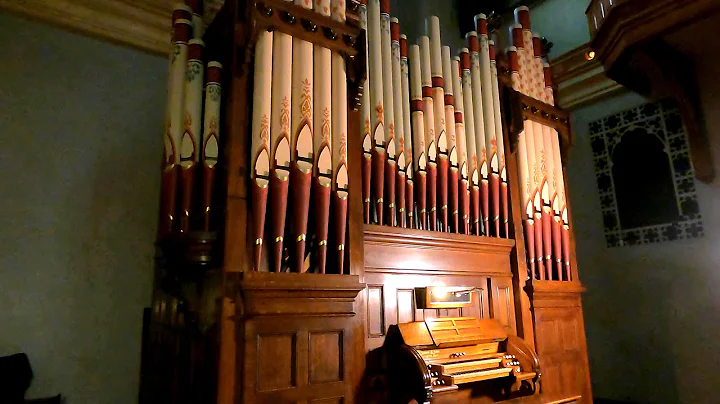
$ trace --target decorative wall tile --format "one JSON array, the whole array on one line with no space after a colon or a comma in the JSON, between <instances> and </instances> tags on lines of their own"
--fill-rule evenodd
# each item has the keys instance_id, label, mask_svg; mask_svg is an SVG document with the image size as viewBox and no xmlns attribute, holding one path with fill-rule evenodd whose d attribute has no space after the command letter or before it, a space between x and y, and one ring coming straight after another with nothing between
<instances>
[{"instance_id":1,"label":"decorative wall tile","mask_svg":"<svg viewBox=\"0 0 720 404\"><path fill-rule=\"evenodd\" d=\"M704 237L704 231L696 194L693 170L687 136L679 110L674 100L664 100L659 102L649 103L599 119L589 124L591 144L594 156L594 164L602 211L602 218L605 231L606 247L615 247L667 242L682 239ZM666 157L668 170L659 169L651 172L658 178L645 177L636 180L658 184L667 183L665 190L669 189L671 182L674 193L674 202L671 209L661 206L659 199L657 204L652 204L652 198L661 196L646 192L648 200L647 209L662 210L655 216L664 218L661 223L654 222L641 225L628 226L628 215L626 210L625 219L621 220L619 202L628 200L627 194L618 196L618 192L625 192L616 187L616 181L625 182L627 173L613 172L613 167L617 164L628 165L627 161L617 161L623 158L622 154L614 155L617 146L624 140L624 136L638 136L638 134L654 141L657 146L658 140L662 143L662 152L656 147L655 155L651 156L638 153L632 157L636 164L652 157L659 158L664 168L665 164L662 157ZM638 184L638 190L643 184ZM627 220L624 227L623 220ZM668 202L667 198L662 200Z\"/></svg>"}]
</instances>

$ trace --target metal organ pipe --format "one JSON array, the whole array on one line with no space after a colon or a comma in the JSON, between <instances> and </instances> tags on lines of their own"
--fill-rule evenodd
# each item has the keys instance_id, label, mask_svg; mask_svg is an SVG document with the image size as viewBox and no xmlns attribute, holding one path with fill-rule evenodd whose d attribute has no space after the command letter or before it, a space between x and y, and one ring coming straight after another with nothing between
<instances>
[{"instance_id":1,"label":"metal organ pipe","mask_svg":"<svg viewBox=\"0 0 720 404\"><path fill-rule=\"evenodd\" d=\"M412 133L409 85L409 74L408 51L407 37L401 34L399 44L400 45L401 81L403 120L404 144L405 160L407 164L406 171L406 197L405 205L407 213L407 227L414 228L414 182L413 178L414 174L413 146Z\"/></svg>"},{"instance_id":2,"label":"metal organ pipe","mask_svg":"<svg viewBox=\"0 0 720 404\"><path fill-rule=\"evenodd\" d=\"M489 42L486 16L478 13L475 17L478 45L478 51L477 68L479 72L482 101L482 106L486 154L486 159L488 166L490 208L489 212L491 225L488 235L500 236L500 165L497 150L497 142L493 95L492 90L492 78L489 47Z\"/></svg>"},{"instance_id":3,"label":"metal organ pipe","mask_svg":"<svg viewBox=\"0 0 720 404\"><path fill-rule=\"evenodd\" d=\"M291 36L277 31L273 38L273 56L271 104L270 147L271 152L270 199L270 213L271 229L270 240L271 262L270 269L274 272L281 272L283 259L283 252L289 188L291 159L291 145L290 141L291 119L294 112L291 108L292 96L292 57L293 41Z\"/></svg>"},{"instance_id":4,"label":"metal organ pipe","mask_svg":"<svg viewBox=\"0 0 720 404\"><path fill-rule=\"evenodd\" d=\"M391 76L394 108L393 109L395 134L394 138L397 156L396 160L397 166L397 170L395 194L396 216L392 208L389 212L389 222L394 225L405 227L405 207L406 175L406 164L403 103L400 52L400 30L398 18L390 18L391 44Z\"/></svg>"},{"instance_id":5,"label":"metal organ pipe","mask_svg":"<svg viewBox=\"0 0 720 404\"><path fill-rule=\"evenodd\" d=\"M364 221L366 224L370 223L371 205L371 182L372 158L374 147L374 141L371 129L371 110L370 85L372 78L370 77L369 56L366 59L366 68L367 76L364 86L366 90L363 92L361 102L361 119L362 141L363 152L362 169L362 190ZM369 36L367 0L362 0L359 7L359 20L360 28L366 30L365 41L365 48L369 51L368 41Z\"/></svg>"},{"instance_id":6,"label":"metal organ pipe","mask_svg":"<svg viewBox=\"0 0 720 404\"><path fill-rule=\"evenodd\" d=\"M455 124L455 104L453 88L453 77L451 65L451 55L449 46L443 46L441 50L442 54L442 67L444 82L444 108L449 156L449 160L450 164L448 181L449 203L450 230L455 233L460 233L459 210L459 200L460 178L459 167L458 163L457 136Z\"/></svg>"},{"instance_id":7,"label":"metal organ pipe","mask_svg":"<svg viewBox=\"0 0 720 404\"><path fill-rule=\"evenodd\" d=\"M255 213L252 219L253 255L253 270L258 271L260 267L263 245L263 236L267 206L268 189L270 174L270 158L269 147L271 111L273 44L273 33L265 31L261 33L257 41L255 51L253 105L251 159L251 202Z\"/></svg>"},{"instance_id":8,"label":"metal organ pipe","mask_svg":"<svg viewBox=\"0 0 720 404\"><path fill-rule=\"evenodd\" d=\"M367 88L370 93L371 109L371 128L374 145L373 149L371 174L372 188L371 192L378 224L383 224L384 186L384 176L386 155L385 142L385 122L383 84L383 73L380 20L380 5L379 0L368 0L367 8L368 12L367 18L368 26L367 34L368 40L368 58L369 68L368 73L370 84Z\"/></svg>"},{"instance_id":9,"label":"metal organ pipe","mask_svg":"<svg viewBox=\"0 0 720 404\"><path fill-rule=\"evenodd\" d=\"M414 157L413 166L415 170L416 194L416 200L418 216L417 219L417 228L422 229L427 229L426 225L427 221L427 202L428 156L426 142L424 109L425 111L424 101L421 82L420 49L419 45L410 45L409 50L410 90L411 106L412 134L414 153Z\"/></svg>"},{"instance_id":10,"label":"metal organ pipe","mask_svg":"<svg viewBox=\"0 0 720 404\"><path fill-rule=\"evenodd\" d=\"M442 64L441 42L439 18L436 16L432 16L426 20L426 34L430 39L430 48L429 46L433 108L434 117L435 141L438 153L437 160L437 195L440 205L440 231L448 232L448 202L449 146L444 103L444 86Z\"/></svg>"},{"instance_id":11,"label":"metal organ pipe","mask_svg":"<svg viewBox=\"0 0 720 404\"><path fill-rule=\"evenodd\" d=\"M460 232L463 234L470 234L470 191L468 179L467 149L465 136L463 91L461 81L462 69L460 65L460 56L453 57L451 68L451 73L454 99L455 103L454 116L455 125L456 143L460 176L459 193L460 215Z\"/></svg>"},{"instance_id":12,"label":"metal organ pipe","mask_svg":"<svg viewBox=\"0 0 720 404\"><path fill-rule=\"evenodd\" d=\"M481 201L480 190L482 178L480 167L480 151L477 147L477 142L476 129L474 115L475 110L474 105L472 87L472 76L470 68L470 57L468 48L462 48L460 51L460 57L462 72L462 80L466 141L468 160L469 164L468 171L470 194L470 203L471 231L476 235L483 235L483 223L481 209Z\"/></svg>"},{"instance_id":13,"label":"metal organ pipe","mask_svg":"<svg viewBox=\"0 0 720 404\"><path fill-rule=\"evenodd\" d=\"M428 212L427 223L427 229L433 231L437 230L437 187L438 169L437 154L438 152L435 133L435 113L430 64L430 39L426 36L421 36L418 41L420 46L420 67L422 88L423 104L424 109L423 113L424 119L426 153L428 158L427 171L427 208Z\"/></svg>"},{"instance_id":14,"label":"metal organ pipe","mask_svg":"<svg viewBox=\"0 0 720 404\"><path fill-rule=\"evenodd\" d=\"M332 216L334 228L333 247L335 254L335 268L338 273L344 273L345 244L346 234L348 203L348 189L347 140L348 127L347 102L347 78L344 58L339 53L332 53L332 97L334 104L332 111L332 142L333 146L332 155L333 178L332 185ZM332 18L344 23L346 19L345 10L345 0L332 0ZM318 248L324 248L321 244L323 240L318 242ZM321 274L325 270L321 268Z\"/></svg>"},{"instance_id":15,"label":"metal organ pipe","mask_svg":"<svg viewBox=\"0 0 720 404\"><path fill-rule=\"evenodd\" d=\"M312 186L312 210L315 223L314 232L316 247L316 265L319 272L324 273L326 268L326 264L331 193L333 178L334 165L333 153L337 148L333 140L335 111L332 105L333 78L335 74L331 60L333 56L330 49L315 44L313 51L313 74L314 92L313 121L315 125L313 137L314 167ZM314 10L321 15L330 17L330 0L314 0Z\"/></svg>"}]
</instances>

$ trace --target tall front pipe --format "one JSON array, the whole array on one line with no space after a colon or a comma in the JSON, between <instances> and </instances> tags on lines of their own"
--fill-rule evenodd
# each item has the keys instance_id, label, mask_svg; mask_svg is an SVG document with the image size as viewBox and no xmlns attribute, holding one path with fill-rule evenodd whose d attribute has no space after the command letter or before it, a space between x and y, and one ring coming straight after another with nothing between
<instances>
[{"instance_id":1,"label":"tall front pipe","mask_svg":"<svg viewBox=\"0 0 720 404\"><path fill-rule=\"evenodd\" d=\"M530 121L524 121L524 130L520 133L518 143L517 161L519 177L520 197L520 206L522 210L522 215L524 223L524 232L525 236L529 278L538 279L539 275L536 270L535 245L534 211L532 201L532 179L530 170L527 146L526 144L528 128L530 125ZM519 69L519 61L516 47L512 46L507 49L511 84L514 90L519 91L520 86Z\"/></svg>"},{"instance_id":2,"label":"tall front pipe","mask_svg":"<svg viewBox=\"0 0 720 404\"><path fill-rule=\"evenodd\" d=\"M191 228L191 216L195 218L193 203L195 194L195 182L197 166L200 160L202 118L202 98L204 79L204 70L203 55L204 41L197 39L189 40L187 67L184 94L184 129L180 149L180 193L179 226L180 232L187 233Z\"/></svg>"},{"instance_id":3,"label":"tall front pipe","mask_svg":"<svg viewBox=\"0 0 720 404\"><path fill-rule=\"evenodd\" d=\"M326 269L329 225L331 192L335 162L333 158L334 151L337 147L334 141L334 120L337 114L336 108L332 107L332 88L341 77L337 78L331 61L334 56L329 49L318 45L314 45L313 53L314 113L313 118L315 126L315 132L313 137L314 165L312 196L315 244L315 266L318 272L325 273ZM314 0L314 10L321 15L330 17L330 0Z\"/></svg>"},{"instance_id":4,"label":"tall front pipe","mask_svg":"<svg viewBox=\"0 0 720 404\"><path fill-rule=\"evenodd\" d=\"M437 198L439 199L440 231L448 232L448 189L449 159L448 136L445 116L444 99L444 81L443 81L440 25L438 16L430 16L426 21L426 33L430 38L430 59L432 94L433 104L435 139L437 150Z\"/></svg>"},{"instance_id":5,"label":"tall front pipe","mask_svg":"<svg viewBox=\"0 0 720 404\"><path fill-rule=\"evenodd\" d=\"M361 115L362 143L363 150L362 171L362 185L363 213L364 223L369 224L371 215L371 184L372 158L374 147L374 142L371 129L371 100L370 96L371 84L369 57L366 60L366 72L369 72L364 85L365 91L363 91L360 111ZM360 28L366 30L365 43L365 47L369 52L368 39L369 30L368 25L368 19L367 0L361 0L359 8L359 14Z\"/></svg>"},{"instance_id":6,"label":"tall front pipe","mask_svg":"<svg viewBox=\"0 0 720 404\"><path fill-rule=\"evenodd\" d=\"M427 217L427 179L428 175L427 168L427 155L425 127L423 89L421 84L420 47L412 44L409 48L410 89L411 107L412 133L414 156L413 166L415 170L414 176L417 210L417 227L420 229L426 229Z\"/></svg>"},{"instance_id":7,"label":"tall front pipe","mask_svg":"<svg viewBox=\"0 0 720 404\"><path fill-rule=\"evenodd\" d=\"M459 160L457 144L457 137L455 121L455 103L453 85L453 75L450 50L450 46L443 46L441 51L442 53L442 66L444 82L444 107L450 168L448 181L449 223L450 231L456 233L461 233L460 222L459 192L461 183L460 184ZM457 69L453 71L457 74Z\"/></svg>"},{"instance_id":8,"label":"tall front pipe","mask_svg":"<svg viewBox=\"0 0 720 404\"><path fill-rule=\"evenodd\" d=\"M269 147L271 111L272 69L273 33L264 31L259 34L255 49L252 129L251 190L253 253L253 271L259 271L263 245L263 236L267 206L268 189L270 174L270 158Z\"/></svg>"},{"instance_id":9,"label":"tall front pipe","mask_svg":"<svg viewBox=\"0 0 720 404\"><path fill-rule=\"evenodd\" d=\"M305 262L305 256L313 166L314 166L313 143L314 132L313 107L314 83L313 70L313 43L298 39L293 39L292 62L292 121L291 143L293 152L290 176L291 219L290 226L290 234L291 238L289 245L292 252L291 270L298 273L306 271ZM312 7L309 0L295 0L295 4L308 9Z\"/></svg>"},{"instance_id":10,"label":"tall front pipe","mask_svg":"<svg viewBox=\"0 0 720 404\"><path fill-rule=\"evenodd\" d=\"M478 160L478 168L481 174L480 191L480 206L486 236L491 236L489 214L489 183L490 177L487 147L485 132L486 125L484 120L485 108L491 108L490 105L485 106L481 82L479 44L477 33L473 31L466 35L470 56L470 69L472 80L472 93L474 112L476 145Z\"/></svg>"},{"instance_id":11,"label":"tall front pipe","mask_svg":"<svg viewBox=\"0 0 720 404\"><path fill-rule=\"evenodd\" d=\"M475 17L475 24L478 36L478 69L481 81L484 129L487 160L489 167L490 197L490 207L491 235L500 237L500 165L497 150L497 139L494 109L495 100L493 100L491 62L486 15L478 13Z\"/></svg>"},{"instance_id":12,"label":"tall front pipe","mask_svg":"<svg viewBox=\"0 0 720 404\"><path fill-rule=\"evenodd\" d=\"M385 167L384 203L386 210L386 217L381 220L386 220L388 225L395 226L395 220L396 204L395 197L395 185L398 168L397 158L400 152L397 148L395 134L396 130L394 116L395 108L393 88L394 88L392 69L392 53L390 19L390 9L389 0L380 0L380 37L382 65L382 85L383 97L385 108L385 147L387 155Z\"/></svg>"},{"instance_id":13,"label":"tall front pipe","mask_svg":"<svg viewBox=\"0 0 720 404\"><path fill-rule=\"evenodd\" d=\"M493 107L495 119L495 127L497 143L497 150L498 160L500 167L500 201L501 209L500 209L502 228L504 237L509 238L509 224L508 189L506 163L505 155L503 130L501 114L497 65L495 55L495 46L494 41L490 40L489 47L491 70Z\"/></svg>"},{"instance_id":14,"label":"tall front pipe","mask_svg":"<svg viewBox=\"0 0 720 404\"><path fill-rule=\"evenodd\" d=\"M376 221L382 225L384 216L384 176L386 161L385 139L386 138L384 97L383 93L383 72L380 19L380 0L368 0L367 11L368 58L369 68L368 73L370 84L366 91L370 92L370 99L372 108L371 117L371 126L373 141L371 173L372 188L371 193L372 204L374 204Z\"/></svg>"},{"instance_id":15,"label":"tall front pipe","mask_svg":"<svg viewBox=\"0 0 720 404\"><path fill-rule=\"evenodd\" d=\"M476 127L474 117L474 105L472 87L472 77L470 65L470 57L468 48L462 48L460 51L460 62L462 70L462 87L466 141L468 160L468 175L470 199L470 210L471 232L476 235L482 235L483 220L480 207L481 203L480 199L480 188L482 179L479 162L479 151L477 147Z\"/></svg>"},{"instance_id":16,"label":"tall front pipe","mask_svg":"<svg viewBox=\"0 0 720 404\"><path fill-rule=\"evenodd\" d=\"M166 119L166 132L164 138L164 146L163 167L161 185L161 197L159 235L163 236L172 232L177 222L176 205L180 164L180 147L183 131L184 114L183 113L184 87L187 65L188 43L191 36L191 21L184 19L177 19L173 26L173 48L170 65L167 114Z\"/></svg>"},{"instance_id":17,"label":"tall front pipe","mask_svg":"<svg viewBox=\"0 0 720 404\"><path fill-rule=\"evenodd\" d=\"M333 149L332 156L333 176L332 203L333 241L332 250L335 254L335 269L332 271L343 275L344 270L348 199L348 187L347 146L348 121L347 112L347 81L345 59L339 54L335 52L332 56L332 97L333 101L332 116L332 139ZM345 10L345 0L332 0L332 17L337 21L344 23L346 19ZM323 248L322 241L318 243L319 248Z\"/></svg>"},{"instance_id":18,"label":"tall front pipe","mask_svg":"<svg viewBox=\"0 0 720 404\"><path fill-rule=\"evenodd\" d=\"M210 230L210 226L212 210L214 189L215 169L219 156L220 119L221 101L221 77L222 65L218 62L214 62L207 63L207 75L205 93L205 105L203 121L203 126L202 147L201 152L203 192L202 193L202 228L205 232Z\"/></svg>"},{"instance_id":19,"label":"tall front pipe","mask_svg":"<svg viewBox=\"0 0 720 404\"><path fill-rule=\"evenodd\" d=\"M430 40L427 36L419 37L420 55L420 67L422 87L426 153L428 159L427 170L427 180L426 184L427 192L427 209L428 213L427 224L427 229L433 231L437 230L437 192L438 152L435 133L435 113L431 74L430 51Z\"/></svg>"},{"instance_id":20,"label":"tall front pipe","mask_svg":"<svg viewBox=\"0 0 720 404\"><path fill-rule=\"evenodd\" d=\"M400 35L400 39L399 43L400 47L401 81L403 120L404 144L405 160L407 164L406 171L406 183L405 204L407 223L407 227L414 228L414 173L413 146L411 124L410 95L409 90L409 72L407 40L406 35Z\"/></svg>"},{"instance_id":21,"label":"tall front pipe","mask_svg":"<svg viewBox=\"0 0 720 404\"><path fill-rule=\"evenodd\" d=\"M393 106L394 124L395 132L394 137L396 152L396 165L397 172L395 185L396 189L395 193L396 215L389 211L390 224L405 227L405 201L407 157L405 150L404 118L402 88L402 84L400 40L400 30L399 23L397 18L390 18L391 44L391 76L393 96Z\"/></svg>"},{"instance_id":22,"label":"tall front pipe","mask_svg":"<svg viewBox=\"0 0 720 404\"><path fill-rule=\"evenodd\" d=\"M292 54L293 42L292 37L276 30L273 34L273 48L270 141L270 160L271 164L270 185L270 246L271 258L270 271L277 272L282 271L285 231L289 189L291 159L291 118L294 112L291 108L292 94Z\"/></svg>"},{"instance_id":23,"label":"tall front pipe","mask_svg":"<svg viewBox=\"0 0 720 404\"><path fill-rule=\"evenodd\" d=\"M461 81L462 69L460 63L460 57L458 55L452 59L451 72L454 99L455 103L454 115L457 153L460 178L459 181L459 203L460 233L465 234L470 234L470 191L468 179L468 164L465 128L464 119L464 96Z\"/></svg>"}]
</instances>

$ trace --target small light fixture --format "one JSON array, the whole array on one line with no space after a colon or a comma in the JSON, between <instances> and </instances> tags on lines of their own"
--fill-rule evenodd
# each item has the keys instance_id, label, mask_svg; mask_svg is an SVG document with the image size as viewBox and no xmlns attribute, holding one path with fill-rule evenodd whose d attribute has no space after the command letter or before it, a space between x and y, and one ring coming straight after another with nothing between
<instances>
[{"instance_id":1,"label":"small light fixture","mask_svg":"<svg viewBox=\"0 0 720 404\"><path fill-rule=\"evenodd\" d=\"M595 57L596 55L595 51L591 50L590 49L587 53L586 51L585 57L588 61L592 61Z\"/></svg>"}]
</instances>

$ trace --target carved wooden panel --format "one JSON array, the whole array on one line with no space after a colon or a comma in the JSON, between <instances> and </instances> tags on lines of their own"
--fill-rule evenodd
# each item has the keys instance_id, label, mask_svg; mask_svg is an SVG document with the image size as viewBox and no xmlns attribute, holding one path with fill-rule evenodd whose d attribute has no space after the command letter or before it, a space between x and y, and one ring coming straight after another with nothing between
<instances>
[{"instance_id":1,"label":"carved wooden panel","mask_svg":"<svg viewBox=\"0 0 720 404\"><path fill-rule=\"evenodd\" d=\"M502 325L506 328L508 332L515 334L516 326L514 302L512 284L512 278L504 278L496 277L489 280L489 286L491 290L491 298L492 302L491 309L491 317L499 320Z\"/></svg>"},{"instance_id":2,"label":"carved wooden panel","mask_svg":"<svg viewBox=\"0 0 720 404\"><path fill-rule=\"evenodd\" d=\"M415 321L415 309L416 311L414 289L397 289L397 318L396 323L404 323L411 322Z\"/></svg>"},{"instance_id":3,"label":"carved wooden panel","mask_svg":"<svg viewBox=\"0 0 720 404\"><path fill-rule=\"evenodd\" d=\"M545 292L536 295L534 312L535 324L536 349L541 362L542 372L542 391L546 393L579 394L583 396L583 402L591 402L591 392L587 358L587 352L579 294L561 293L553 294Z\"/></svg>"},{"instance_id":4,"label":"carved wooden panel","mask_svg":"<svg viewBox=\"0 0 720 404\"><path fill-rule=\"evenodd\" d=\"M243 338L245 357L242 371L243 383L242 390L244 403L282 402L309 403L342 403L350 400L352 396L351 374L353 347L353 329L355 320L351 317L299 317L268 316L246 319Z\"/></svg>"},{"instance_id":5,"label":"carved wooden panel","mask_svg":"<svg viewBox=\"0 0 720 404\"><path fill-rule=\"evenodd\" d=\"M311 332L309 336L309 383L318 383L339 381L343 380L343 360L343 347L342 332L337 331L331 332Z\"/></svg>"},{"instance_id":6,"label":"carved wooden panel","mask_svg":"<svg viewBox=\"0 0 720 404\"><path fill-rule=\"evenodd\" d=\"M266 391L292 387L296 385L296 334L259 334L258 339L256 354L258 358L264 358L258 363L257 372L258 376L257 387L258 391Z\"/></svg>"},{"instance_id":7,"label":"carved wooden panel","mask_svg":"<svg viewBox=\"0 0 720 404\"><path fill-rule=\"evenodd\" d=\"M367 327L368 333L370 337L383 337L386 330L385 326L383 294L383 285L373 285L368 287L368 300Z\"/></svg>"}]
</instances>

